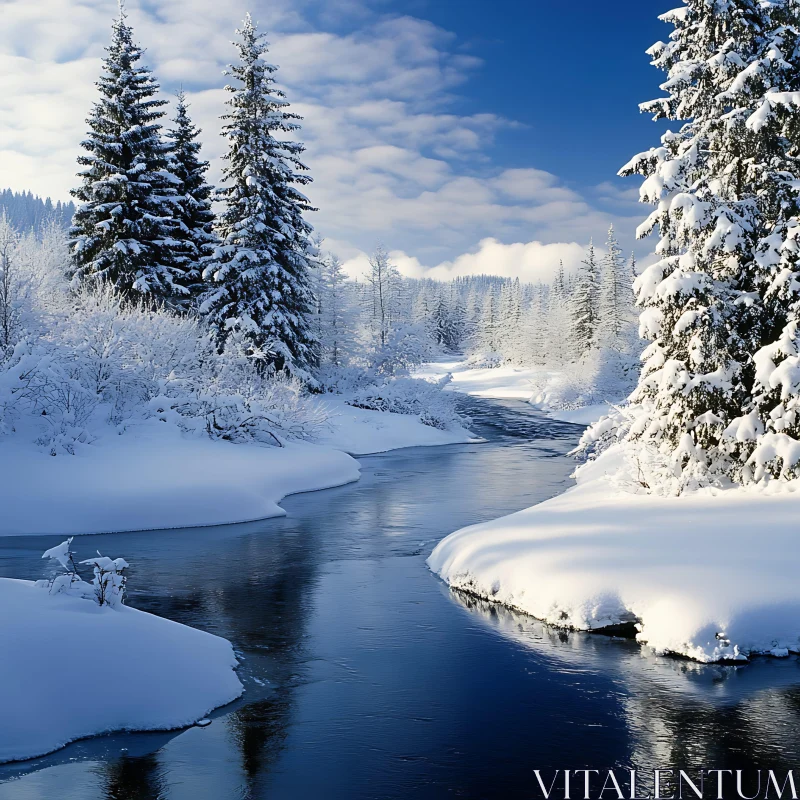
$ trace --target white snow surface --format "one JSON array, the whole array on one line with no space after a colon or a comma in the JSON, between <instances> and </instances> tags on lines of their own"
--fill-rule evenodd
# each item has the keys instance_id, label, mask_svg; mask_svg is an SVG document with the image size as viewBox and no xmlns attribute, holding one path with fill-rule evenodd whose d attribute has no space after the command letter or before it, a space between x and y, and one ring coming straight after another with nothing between
<instances>
[{"instance_id":1,"label":"white snow surface","mask_svg":"<svg viewBox=\"0 0 800 800\"><path fill-rule=\"evenodd\" d=\"M288 494L327 488L359 479L358 462L339 450L294 442L282 448L187 437L171 425L149 421L120 436L109 434L69 455L49 456L26 443L8 439L0 442L0 508L0 535L89 533L187 527L248 521L284 514L277 503Z\"/></svg>"},{"instance_id":2,"label":"white snow surface","mask_svg":"<svg viewBox=\"0 0 800 800\"><path fill-rule=\"evenodd\" d=\"M63 594L52 594L31 582L0 578L0 607L8 612L0 615L0 639L3 643L3 655L0 659L0 707L4 716L0 731L0 762L29 758L51 752L76 739L109 731L174 729L193 724L213 709L229 703L242 693L242 685L234 671L237 661L230 643L225 639L128 607L101 607L93 601Z\"/></svg>"},{"instance_id":3,"label":"white snow surface","mask_svg":"<svg viewBox=\"0 0 800 800\"><path fill-rule=\"evenodd\" d=\"M339 486L360 479L359 463L349 455L382 452L401 447L449 444L471 440L467 430L441 431L424 425L415 417L352 408L337 399L326 400L332 413L330 424L315 443L289 442L282 448L185 436L176 426L152 420L133 426L121 436L110 430L91 444L77 447L75 455L51 456L25 441L10 437L0 439L0 536L35 534L74 534L175 528L234 523L284 515L278 503L287 495Z\"/></svg>"},{"instance_id":4,"label":"white snow surface","mask_svg":"<svg viewBox=\"0 0 800 800\"><path fill-rule=\"evenodd\" d=\"M553 405L546 394L540 397L540 387L560 377L560 372L544 367L516 367L508 365L494 368L472 368L467 361L460 360L448 361L444 360L428 363L414 372L415 377L431 380L437 380L450 373L453 378L448 388L473 396L489 399L518 400L532 404L553 419L583 425L589 425L606 414L611 407L607 402L571 409L560 408Z\"/></svg>"},{"instance_id":5,"label":"white snow surface","mask_svg":"<svg viewBox=\"0 0 800 800\"><path fill-rule=\"evenodd\" d=\"M637 639L657 652L679 654L703 662L744 659L757 654L781 656L800 651L800 585L797 580L797 521L800 516L800 481L761 487L706 490L675 497L655 496L636 489L619 444L579 471L577 485L560 496L510 516L459 531L442 540L428 560L430 568L452 586L522 611L555 626L593 630L637 619L640 629Z\"/></svg>"},{"instance_id":6,"label":"white snow surface","mask_svg":"<svg viewBox=\"0 0 800 800\"><path fill-rule=\"evenodd\" d=\"M346 404L343 397L328 394L323 401L333 416L330 430L323 432L317 439L318 443L342 450L353 455L363 455L416 446L435 446L475 441L475 437L467 430L461 427L451 430L442 430L422 424L417 417L358 408Z\"/></svg>"}]
</instances>

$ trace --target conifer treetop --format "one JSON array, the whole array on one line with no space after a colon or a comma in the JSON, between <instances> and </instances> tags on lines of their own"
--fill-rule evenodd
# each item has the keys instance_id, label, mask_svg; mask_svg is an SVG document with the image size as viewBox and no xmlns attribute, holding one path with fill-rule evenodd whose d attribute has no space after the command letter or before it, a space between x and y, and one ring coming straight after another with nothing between
<instances>
[{"instance_id":1,"label":"conifer treetop","mask_svg":"<svg viewBox=\"0 0 800 800\"><path fill-rule=\"evenodd\" d=\"M172 260L173 232L176 223L173 216L177 180L168 168L168 145L162 140L160 121L166 101L158 96L159 85L148 68L140 63L144 52L135 42L124 8L120 5L120 15L112 22L112 35L97 85L100 96L87 120L90 130L88 138L81 143L84 153L79 156L81 185L72 192L81 203L76 210L71 231L74 279L109 281L121 291L165 297L180 291L174 280L176 270Z\"/></svg>"},{"instance_id":2,"label":"conifer treetop","mask_svg":"<svg viewBox=\"0 0 800 800\"><path fill-rule=\"evenodd\" d=\"M276 82L277 67L264 60L268 45L249 14L238 32L239 62L230 66L226 73L236 80L226 87L228 111L223 115L222 134L228 144L221 188L217 196L225 204L216 229L221 242L214 259L203 274L213 285L202 306L222 340L236 327L271 364L294 371L303 370L314 361L314 343L307 318L313 305L309 260L317 253L311 238L312 228L302 215L315 209L297 187L312 182L300 158L304 145L285 136L297 132L300 116L290 111L284 94Z\"/></svg>"}]
</instances>

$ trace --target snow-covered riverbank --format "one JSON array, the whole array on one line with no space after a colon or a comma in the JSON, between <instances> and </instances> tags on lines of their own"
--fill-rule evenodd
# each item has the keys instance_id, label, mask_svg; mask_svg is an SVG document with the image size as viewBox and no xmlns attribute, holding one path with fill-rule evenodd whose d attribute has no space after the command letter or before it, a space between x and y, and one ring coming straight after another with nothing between
<instances>
[{"instance_id":1,"label":"snow-covered riverbank","mask_svg":"<svg viewBox=\"0 0 800 800\"><path fill-rule=\"evenodd\" d=\"M415 372L415 376L429 380L438 380L448 374L453 376L448 388L476 397L491 399L518 400L530 403L552 418L581 425L588 425L607 413L610 407L608 402L597 402L572 408L563 407L562 397L555 391L563 377L562 373L542 367L522 367L505 366L490 368L476 368L464 360L442 360L426 364ZM614 397L613 402L621 399Z\"/></svg>"},{"instance_id":2,"label":"snow-covered riverbank","mask_svg":"<svg viewBox=\"0 0 800 800\"><path fill-rule=\"evenodd\" d=\"M331 421L316 443L289 442L282 448L185 436L176 426L154 420L142 422L120 435L110 429L92 444L76 448L75 455L50 456L25 441L8 437L0 442L0 535L39 534L71 534L200 526L239 522L282 515L279 500L290 494L328 488L359 480L359 464L350 454L363 454L410 446L437 445L468 441L471 435L463 429L443 431L424 425L413 416L377 412L347 406L336 398L330 398Z\"/></svg>"},{"instance_id":3,"label":"snow-covered riverbank","mask_svg":"<svg viewBox=\"0 0 800 800\"><path fill-rule=\"evenodd\" d=\"M213 709L233 701L243 690L234 670L238 663L228 640L128 607L111 608L83 598L51 593L33 583L2 578L0 582L0 607L14 612L0 614L0 639L3 643L3 654L0 658L0 707L3 713L0 728L0 762L30 758L55 750L76 739L116 730L159 730L179 728L195 723Z\"/></svg>"},{"instance_id":4,"label":"snow-covered riverbank","mask_svg":"<svg viewBox=\"0 0 800 800\"><path fill-rule=\"evenodd\" d=\"M508 517L458 531L441 542L429 557L429 566L449 584L525 612L554 625L589 630L637 620L640 626L639 640L661 653L675 653L701 661L740 660L756 654L786 655L800 650L800 588L797 581L797 521L800 516L800 480L765 488L706 490L677 497L654 496L639 489L618 448L613 448L579 471L578 485L558 497Z\"/></svg>"}]
</instances>

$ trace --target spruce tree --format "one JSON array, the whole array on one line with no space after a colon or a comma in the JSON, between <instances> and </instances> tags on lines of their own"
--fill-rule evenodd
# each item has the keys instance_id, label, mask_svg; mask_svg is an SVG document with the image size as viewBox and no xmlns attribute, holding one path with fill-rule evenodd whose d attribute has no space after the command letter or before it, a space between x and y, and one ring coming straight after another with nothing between
<instances>
[{"instance_id":1,"label":"spruce tree","mask_svg":"<svg viewBox=\"0 0 800 800\"><path fill-rule=\"evenodd\" d=\"M556 366L563 366L569 363L574 359L576 352L575 336L573 325L571 302L568 283L565 276L563 262L560 262L556 278L548 293L546 319L546 361Z\"/></svg>"},{"instance_id":2,"label":"spruce tree","mask_svg":"<svg viewBox=\"0 0 800 800\"><path fill-rule=\"evenodd\" d=\"M605 254L602 260L602 272L599 299L599 342L602 346L618 351L623 350L625 345L625 335L631 323L632 287L626 275L626 265L612 225L609 228Z\"/></svg>"},{"instance_id":3,"label":"spruce tree","mask_svg":"<svg viewBox=\"0 0 800 800\"><path fill-rule=\"evenodd\" d=\"M493 287L488 287L484 298L479 327L479 333L478 337L480 349L485 353L496 353L498 350L498 301Z\"/></svg>"},{"instance_id":4,"label":"spruce tree","mask_svg":"<svg viewBox=\"0 0 800 800\"><path fill-rule=\"evenodd\" d=\"M263 365L300 374L314 364L315 348L309 321L313 303L309 260L315 253L310 238L312 229L302 215L313 208L298 188L311 182L300 159L304 145L278 137L297 131L299 117L289 111L284 93L276 87L276 68L262 59L268 46L248 15L238 33L239 63L229 68L236 84L226 87L230 95L222 133L228 144L220 198L224 205L217 227L220 246L202 274L212 284L200 308L215 329L221 346L232 329L236 329Z\"/></svg>"},{"instance_id":5,"label":"spruce tree","mask_svg":"<svg viewBox=\"0 0 800 800\"><path fill-rule=\"evenodd\" d=\"M795 348L795 343L780 344L784 322L790 323L797 247L797 172L798 112L790 93L798 88L797 10L794 0L769 4L751 0L684 0L686 7L661 17L674 26L669 43L657 43L650 51L654 65L667 72L666 97L641 106L657 119L688 120L678 131L664 134L661 146L636 156L620 173L645 175L640 197L656 208L638 232L642 237L659 228L658 260L637 279L642 331L651 339L632 409L634 421L628 438L656 445L681 486L692 480L743 479L763 473L763 457L756 466L749 463L769 424L786 435L776 404L785 391L772 383L772 366ZM787 459L775 458L769 468L780 474Z\"/></svg>"},{"instance_id":6,"label":"spruce tree","mask_svg":"<svg viewBox=\"0 0 800 800\"><path fill-rule=\"evenodd\" d=\"M85 169L79 173L81 185L71 193L81 202L74 214L70 237L73 281L108 282L126 294L158 300L181 292L177 279L182 270L175 262L175 222L176 180L169 170L168 145L162 140L160 122L166 102L157 96L159 86L148 68L140 64L144 52L133 40L133 32L120 5L120 15L112 24L112 38L98 83L100 97L87 121L90 128L88 138L80 144L86 152L77 159Z\"/></svg>"},{"instance_id":7,"label":"spruce tree","mask_svg":"<svg viewBox=\"0 0 800 800\"><path fill-rule=\"evenodd\" d=\"M339 367L346 362L354 348L355 335L354 330L353 310L345 272L337 255L327 254L320 262L320 273L318 287L319 350L321 363Z\"/></svg>"},{"instance_id":8,"label":"spruce tree","mask_svg":"<svg viewBox=\"0 0 800 800\"><path fill-rule=\"evenodd\" d=\"M176 117L172 120L173 128L167 132L170 145L170 169L179 182L176 187L178 198L175 213L177 224L174 237L177 241L174 262L180 271L175 278L184 293L180 305L188 305L190 297L198 295L202 288L202 262L213 254L217 240L213 232L215 217L211 207L212 188L205 179L210 164L198 158L201 146L197 139L201 132L193 123L188 113L188 107L184 92L180 91L177 96Z\"/></svg>"},{"instance_id":9,"label":"spruce tree","mask_svg":"<svg viewBox=\"0 0 800 800\"><path fill-rule=\"evenodd\" d=\"M767 34L758 38L757 59L731 88L731 103L735 102L750 144L748 149L761 157L747 161L758 209L757 241L753 260L747 264L749 283L755 284L762 304L746 302L752 310L743 321L746 326L759 311L759 347L753 356L754 376L752 403L723 433L723 441L741 466L741 478L761 480L770 476L785 478L800 476L800 378L800 333L800 203L798 192L800 173L800 111L798 100L800 88L800 8L796 0L782 0L761 9L770 19Z\"/></svg>"},{"instance_id":10,"label":"spruce tree","mask_svg":"<svg viewBox=\"0 0 800 800\"><path fill-rule=\"evenodd\" d=\"M598 266L594 244L590 242L586 258L582 262L575 289L572 296L572 305L574 340L575 348L579 357L589 352L597 344L598 308Z\"/></svg>"}]
</instances>

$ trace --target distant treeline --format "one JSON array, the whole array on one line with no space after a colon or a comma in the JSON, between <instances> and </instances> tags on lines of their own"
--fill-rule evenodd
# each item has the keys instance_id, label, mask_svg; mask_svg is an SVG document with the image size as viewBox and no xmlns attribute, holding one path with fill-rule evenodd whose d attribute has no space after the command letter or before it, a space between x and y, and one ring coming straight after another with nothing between
<instances>
[{"instance_id":1,"label":"distant treeline","mask_svg":"<svg viewBox=\"0 0 800 800\"><path fill-rule=\"evenodd\" d=\"M0 190L0 214L5 212L10 223L20 232L26 232L32 230L37 234L41 232L43 224L52 219L65 228L69 226L76 207L73 202L63 203L59 201L54 204L49 197L44 199L34 195L30 192L14 192L10 189Z\"/></svg>"}]
</instances>

